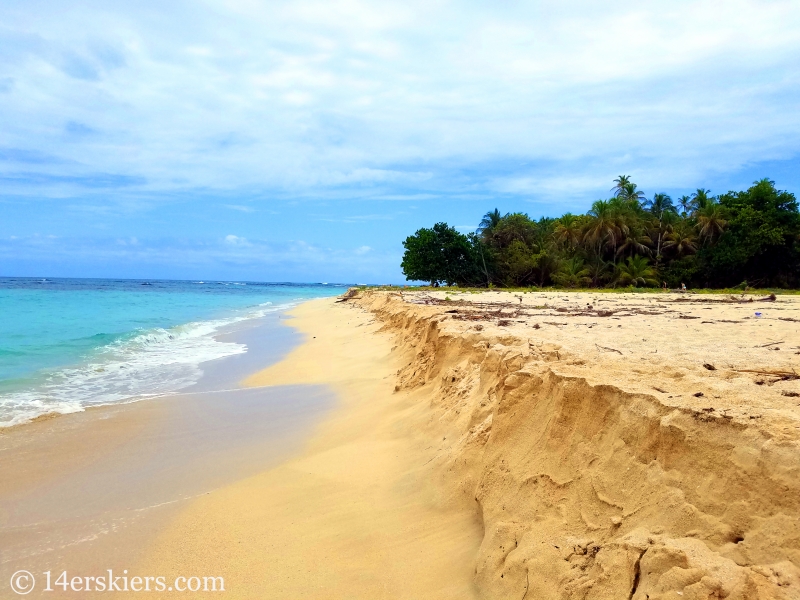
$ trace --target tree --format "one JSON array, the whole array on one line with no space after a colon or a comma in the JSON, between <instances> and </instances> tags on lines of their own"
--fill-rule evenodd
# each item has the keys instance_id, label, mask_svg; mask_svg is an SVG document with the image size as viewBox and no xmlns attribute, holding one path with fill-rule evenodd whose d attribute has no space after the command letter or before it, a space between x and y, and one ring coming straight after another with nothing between
<instances>
[{"instance_id":1,"label":"tree","mask_svg":"<svg viewBox=\"0 0 800 600\"><path fill-rule=\"evenodd\" d=\"M612 205L608 201L598 200L592 204L592 207L588 214L590 218L584 234L584 241L595 247L598 254L600 255L603 245L611 243L615 248L619 232L616 215Z\"/></svg>"},{"instance_id":2,"label":"tree","mask_svg":"<svg viewBox=\"0 0 800 600\"><path fill-rule=\"evenodd\" d=\"M734 285L744 280L771 285L799 285L800 272L798 240L800 236L800 215L794 194L776 189L774 182L766 178L755 182L748 190L741 192L729 192L719 197L719 203L727 217L725 229L715 244L703 249L707 281L720 285Z\"/></svg>"},{"instance_id":3,"label":"tree","mask_svg":"<svg viewBox=\"0 0 800 600\"><path fill-rule=\"evenodd\" d=\"M611 190L614 194L615 197L619 197L623 195L627 187L630 183L630 176L626 175L619 175L614 181L615 185Z\"/></svg>"},{"instance_id":4,"label":"tree","mask_svg":"<svg viewBox=\"0 0 800 600\"><path fill-rule=\"evenodd\" d=\"M488 237L503 217L496 207L494 210L486 213L483 217L478 227L477 232L479 235Z\"/></svg>"},{"instance_id":5,"label":"tree","mask_svg":"<svg viewBox=\"0 0 800 600\"><path fill-rule=\"evenodd\" d=\"M409 236L403 243L405 251L401 265L404 274L408 280L428 281L434 286L444 283L451 284L476 284L479 280L476 248L470 239L445 223L437 223L430 229L419 229L413 236Z\"/></svg>"},{"instance_id":6,"label":"tree","mask_svg":"<svg viewBox=\"0 0 800 600\"><path fill-rule=\"evenodd\" d=\"M565 287L579 287L587 285L591 282L590 271L586 266L585 261L578 257L573 257L563 262L557 272L553 276L553 280L559 285Z\"/></svg>"},{"instance_id":7,"label":"tree","mask_svg":"<svg viewBox=\"0 0 800 600\"><path fill-rule=\"evenodd\" d=\"M691 200L691 204L692 212L696 212L699 210L703 209L712 202L712 198L709 196L710 190L702 188L698 188L692 195Z\"/></svg>"},{"instance_id":8,"label":"tree","mask_svg":"<svg viewBox=\"0 0 800 600\"><path fill-rule=\"evenodd\" d=\"M658 193L654 195L653 199L646 202L645 206L657 220L658 226L657 230L656 253L656 263L660 263L663 237L664 231L665 217L669 220L669 215L675 213L675 209L672 200L667 194Z\"/></svg>"},{"instance_id":9,"label":"tree","mask_svg":"<svg viewBox=\"0 0 800 600\"><path fill-rule=\"evenodd\" d=\"M684 220L676 223L666 235L663 247L664 251L670 251L677 259L687 255L696 253L698 247L697 242L697 238L694 227L688 222Z\"/></svg>"},{"instance_id":10,"label":"tree","mask_svg":"<svg viewBox=\"0 0 800 600\"><path fill-rule=\"evenodd\" d=\"M556 221L554 232L555 240L565 248L569 250L573 250L578 247L582 236L583 219L570 213L566 213Z\"/></svg>"},{"instance_id":11,"label":"tree","mask_svg":"<svg viewBox=\"0 0 800 600\"><path fill-rule=\"evenodd\" d=\"M704 203L702 207L697 209L696 215L698 231L700 239L711 242L722 233L727 223L722 207L715 200L711 200Z\"/></svg>"},{"instance_id":12,"label":"tree","mask_svg":"<svg viewBox=\"0 0 800 600\"><path fill-rule=\"evenodd\" d=\"M628 258L626 263L618 265L618 281L623 284L627 284L635 286L658 286L656 270L649 266L647 259L640 256L633 256Z\"/></svg>"},{"instance_id":13,"label":"tree","mask_svg":"<svg viewBox=\"0 0 800 600\"><path fill-rule=\"evenodd\" d=\"M621 195L620 193L617 197L621 198L629 202L638 204L645 200L645 195L643 191L637 189L637 185L634 183L629 183L624 186Z\"/></svg>"},{"instance_id":14,"label":"tree","mask_svg":"<svg viewBox=\"0 0 800 600\"><path fill-rule=\"evenodd\" d=\"M674 203L667 194L659 193L647 200L626 174L616 178L613 198L595 201L585 215L566 214L557 219L543 217L535 221L522 212L502 214L498 208L485 214L476 232L465 236L443 223L419 231L404 242L403 270L409 278L433 282L515 286L556 284L569 287L581 285L655 285L657 278L676 286L683 282L697 286L731 286L745 280L754 285L800 286L800 214L794 194L778 190L770 179L757 180L748 190L713 196L708 189L698 188L691 197L684 195Z\"/></svg>"},{"instance_id":15,"label":"tree","mask_svg":"<svg viewBox=\"0 0 800 600\"><path fill-rule=\"evenodd\" d=\"M687 195L682 195L678 200L678 205L681 209L681 213L684 217L691 212L692 206L692 201L691 197Z\"/></svg>"}]
</instances>

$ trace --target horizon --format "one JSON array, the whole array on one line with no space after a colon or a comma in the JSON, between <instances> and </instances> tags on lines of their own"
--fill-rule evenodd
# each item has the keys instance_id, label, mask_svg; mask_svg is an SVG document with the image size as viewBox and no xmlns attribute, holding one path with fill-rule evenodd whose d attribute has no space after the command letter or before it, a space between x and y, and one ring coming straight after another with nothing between
<instances>
[{"instance_id":1,"label":"horizon","mask_svg":"<svg viewBox=\"0 0 800 600\"><path fill-rule=\"evenodd\" d=\"M764 176L776 181L777 188L800 194L800 37L800 5L743 1L722 14L713 2L681 2L645 9L635 2L510 4L501 8L473 5L385 2L178 3L168 7L146 0L122 6L87 0L66 6L46 0L11 0L0 7L0 95L5 109L0 125L0 275L4 277L100 278L285 282L364 281L401 284L402 241L418 229L443 220L463 232L474 231L486 211L524 212L535 218L586 212L594 200L609 197L613 178L628 173L649 198L659 191L677 197L703 187L716 194L745 189Z\"/></svg>"}]
</instances>

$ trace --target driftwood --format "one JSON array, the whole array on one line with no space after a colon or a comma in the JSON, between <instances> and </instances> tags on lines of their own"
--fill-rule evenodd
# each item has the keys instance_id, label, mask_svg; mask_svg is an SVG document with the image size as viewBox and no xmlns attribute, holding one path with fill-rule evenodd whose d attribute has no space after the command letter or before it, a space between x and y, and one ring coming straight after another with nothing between
<instances>
[{"instance_id":1,"label":"driftwood","mask_svg":"<svg viewBox=\"0 0 800 600\"><path fill-rule=\"evenodd\" d=\"M732 295L722 298L697 297L689 298L658 299L659 302L684 303L730 304L731 303L738 304L758 302L773 302L777 300L776 296L774 293L767 296L758 298Z\"/></svg>"},{"instance_id":2,"label":"driftwood","mask_svg":"<svg viewBox=\"0 0 800 600\"><path fill-rule=\"evenodd\" d=\"M748 373L775 378L775 381L787 381L800 379L800 374L793 371L781 371L757 369L733 369L734 371L739 372Z\"/></svg>"},{"instance_id":3,"label":"driftwood","mask_svg":"<svg viewBox=\"0 0 800 600\"><path fill-rule=\"evenodd\" d=\"M356 288L351 288L341 296L336 302L345 302L352 299L358 297L359 290Z\"/></svg>"},{"instance_id":4,"label":"driftwood","mask_svg":"<svg viewBox=\"0 0 800 600\"><path fill-rule=\"evenodd\" d=\"M623 353L619 350L607 347L601 346L597 344L595 344L596 347L603 350L611 352L615 352L621 355L623 355Z\"/></svg>"}]
</instances>

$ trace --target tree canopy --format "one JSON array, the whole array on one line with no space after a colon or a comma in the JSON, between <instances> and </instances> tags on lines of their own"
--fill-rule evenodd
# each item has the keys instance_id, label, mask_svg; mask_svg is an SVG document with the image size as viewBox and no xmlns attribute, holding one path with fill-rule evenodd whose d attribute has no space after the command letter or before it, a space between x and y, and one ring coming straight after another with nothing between
<instances>
[{"instance_id":1,"label":"tree canopy","mask_svg":"<svg viewBox=\"0 0 800 600\"><path fill-rule=\"evenodd\" d=\"M747 282L752 286L797 287L800 283L800 215L794 194L776 189L774 181L762 178L745 191L732 191L716 196L703 187L674 201L665 193L656 193L649 199L626 174L615 178L612 198L597 200L583 216L567 213L556 219L542 217L537 220L522 212L504 213L496 208L486 213L473 234L465 235L444 223L421 229L404 241L405 252L401 265L407 279L452 285L517 287L557 285L567 287L634 286L678 286L727 287Z\"/></svg>"}]
</instances>

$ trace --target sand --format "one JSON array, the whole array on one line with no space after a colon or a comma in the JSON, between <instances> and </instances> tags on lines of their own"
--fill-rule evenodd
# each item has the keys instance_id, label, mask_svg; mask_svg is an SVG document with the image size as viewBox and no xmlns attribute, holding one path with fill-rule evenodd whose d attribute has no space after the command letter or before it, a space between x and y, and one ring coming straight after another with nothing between
<instances>
[{"instance_id":1,"label":"sand","mask_svg":"<svg viewBox=\"0 0 800 600\"><path fill-rule=\"evenodd\" d=\"M216 400L207 395L176 397L172 403L145 402L48 420L27 426L45 437L16 432L1 436L0 507L4 523L57 508L63 498L71 511L93 501L76 520L81 527L108 516L99 507L123 508L124 497L151 502L159 491L177 492L169 474L189 468L184 484L197 492L117 531L37 555L40 564L89 575L95 567L111 567L142 576L223 577L228 598L365 598L618 599L800 599L800 378L800 298L755 299L693 294L507 293L460 294L443 292L357 292L345 301L317 299L295 308L290 322L305 340L279 362L245 380L253 388ZM335 392L336 403L319 421L319 405L304 409L304 389ZM31 545L24 529L3 528L5 556ZM53 539L31 522L28 531ZM157 597L186 597L187 593L159 593ZM185 434L173 435L182 421Z\"/></svg>"},{"instance_id":2,"label":"sand","mask_svg":"<svg viewBox=\"0 0 800 600\"><path fill-rule=\"evenodd\" d=\"M37 575L39 582L29 598L60 597L61 591L43 592L43 572L61 573L63 569L76 576L94 576L109 569L120 572L134 565L169 521L195 497L275 466L299 450L309 428L332 406L332 393L320 386L288 386L236 389L236 381L228 378L276 361L291 348L292 329L281 326L277 316L239 324L224 334L248 344L249 352L205 364L205 374L191 391L133 403L91 408L83 412L41 419L29 424L0 429L0 597L7 598L10 575L23 568ZM80 593L70 593L66 597L85 597ZM252 337L261 334L263 343Z\"/></svg>"},{"instance_id":3,"label":"sand","mask_svg":"<svg viewBox=\"0 0 800 600\"><path fill-rule=\"evenodd\" d=\"M248 379L251 385L317 383L333 386L341 403L318 429L301 455L279 467L224 488L193 502L163 533L139 568L151 572L225 575L227 595L236 598L673 598L798 598L800 554L800 380L751 371L792 372L798 365L800 299L780 295L775 301L723 302L720 296L644 294L455 294L444 291L434 294L365 292L339 304L330 299L309 302L294 311L296 325L306 336L306 343L273 367Z\"/></svg>"},{"instance_id":4,"label":"sand","mask_svg":"<svg viewBox=\"0 0 800 600\"><path fill-rule=\"evenodd\" d=\"M304 453L280 467L215 492L197 501L165 532L151 554L136 570L141 572L210 574L225 576L227 598L472 598L473 559L482 534L474 511L440 497L437 488L426 483L426 461L430 460L431 429L427 407L407 396L393 394L396 359L391 352L392 335L377 333L379 325L368 312L327 299L308 302L292 311L297 319L291 323L306 335L306 342L280 363L249 378L250 385L327 384L336 391L341 404L316 432Z\"/></svg>"}]
</instances>

